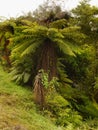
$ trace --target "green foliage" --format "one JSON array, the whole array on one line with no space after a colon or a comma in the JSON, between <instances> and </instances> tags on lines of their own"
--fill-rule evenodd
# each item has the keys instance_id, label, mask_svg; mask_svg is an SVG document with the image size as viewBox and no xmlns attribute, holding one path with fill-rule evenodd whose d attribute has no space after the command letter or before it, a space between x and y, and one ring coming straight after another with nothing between
<instances>
[{"instance_id":1,"label":"green foliage","mask_svg":"<svg viewBox=\"0 0 98 130\"><path fill-rule=\"evenodd\" d=\"M67 57L67 58L65 57L62 62L63 62L65 66L66 72L76 85L77 84L80 82L81 82L79 86L81 86L81 88L86 90L87 91L91 85L92 83L93 85L94 80L94 76L95 66L94 68L95 64L94 62L95 56L95 48L93 46L87 45L86 44L81 47L82 49L81 54L76 54L76 57Z\"/></svg>"},{"instance_id":2,"label":"green foliage","mask_svg":"<svg viewBox=\"0 0 98 130\"><path fill-rule=\"evenodd\" d=\"M22 26L22 28L18 27L17 29L22 31L15 32L17 33L13 39L13 48L11 52L11 59L13 66L14 69L16 69L14 74L18 76L14 76L17 81L17 82L22 83L28 82L32 75L32 73L25 72L25 68L23 71L20 66L20 70L15 66L19 66L21 65L17 65L21 63L23 67L25 64L29 64L29 60L23 60L27 57L31 58L30 61L32 61L32 65L30 64L31 66L34 65L34 66L35 67L31 69L33 70L31 71L35 71L33 69L37 69L36 68L35 65L37 65L38 60L35 64L34 56L38 56L40 51L40 54L42 49L43 49L43 46L46 46L46 41L49 40L53 45L56 52L60 52L58 53L57 54L57 58L60 54L59 53L63 53L64 55L68 54L67 55L75 56L75 53L80 52L79 47L77 44L78 44L78 40L77 43L75 39L77 39L75 35L74 37L74 33L72 33L72 31L76 31L77 33L75 34L79 36L77 37L82 37L79 39L83 39L85 37L78 31L79 30L75 27L68 27L64 29L59 30L56 28L48 28L44 26L39 25L35 23L30 26ZM74 40L76 47L74 47L73 42ZM25 63L25 61L28 62L28 63ZM68 33L69 31L69 35L67 35ZM21 34L21 35L18 34L22 33ZM78 35L79 33L81 34L79 35ZM69 41L67 40L68 38L69 40ZM29 66L30 65L26 66L29 67ZM28 67L27 69L29 69Z\"/></svg>"},{"instance_id":3,"label":"green foliage","mask_svg":"<svg viewBox=\"0 0 98 130\"><path fill-rule=\"evenodd\" d=\"M90 101L90 99L88 97L84 96L85 97L81 97L81 98L83 102L83 104L79 105L79 111L83 113L84 117L93 117L91 118L97 117L98 119L98 113L97 115L98 111L98 103L97 105L94 101Z\"/></svg>"},{"instance_id":4,"label":"green foliage","mask_svg":"<svg viewBox=\"0 0 98 130\"><path fill-rule=\"evenodd\" d=\"M82 0L84 1L80 2L80 5L79 5L74 9L72 11L74 15L77 20L75 21L77 21L76 24L77 24L81 27L83 32L87 34L90 34L91 32L91 28L93 28L89 25L91 25L93 20L96 16L98 13L98 8L94 6L91 6L89 3L89 1Z\"/></svg>"},{"instance_id":5,"label":"green foliage","mask_svg":"<svg viewBox=\"0 0 98 130\"><path fill-rule=\"evenodd\" d=\"M59 87L59 91L62 96L70 102L71 108L79 112L79 113L84 119L87 118L91 117L92 118L97 117L98 119L98 113L97 115L98 111L98 104L94 101L89 98L87 94L86 96L86 92L78 85L80 84L75 84L75 86L74 86L75 88L72 88L72 87L65 84L63 84Z\"/></svg>"},{"instance_id":6,"label":"green foliage","mask_svg":"<svg viewBox=\"0 0 98 130\"><path fill-rule=\"evenodd\" d=\"M25 56L24 58L20 58L21 60L20 61L16 60L15 61L13 64L14 65L11 69L10 76L11 74L12 80L17 81L15 82L19 84L23 83L24 83L24 84L29 82L32 74L33 73L32 68L33 70L33 62L30 55Z\"/></svg>"},{"instance_id":7,"label":"green foliage","mask_svg":"<svg viewBox=\"0 0 98 130\"><path fill-rule=\"evenodd\" d=\"M47 89L52 88L56 88L54 87L59 86L58 79L57 77L53 77L49 82L49 74L45 72L43 71L45 70L39 70L39 71L41 74L41 80L44 87L45 88Z\"/></svg>"},{"instance_id":8,"label":"green foliage","mask_svg":"<svg viewBox=\"0 0 98 130\"><path fill-rule=\"evenodd\" d=\"M32 28L33 29L29 28L31 29L26 29L23 31L23 35L19 36L15 38L15 41L18 42L18 46L15 47L13 51L13 52L16 51L21 51L21 48L23 52L23 56L24 54L28 54L32 52L33 53L32 51L35 50L36 47L40 46L40 44L43 44L46 39L50 39L51 41L56 42L59 44L60 48L63 49L63 47L62 48L60 47L65 45L62 44L65 44L66 53L70 54L71 52L71 49L67 47L68 46L64 43L63 38L63 36L61 32L60 33L57 29L51 28L49 28L49 29L43 26L39 26L39 25ZM19 44L19 42L22 42L22 44ZM70 50L70 51L67 52L67 50ZM23 49L24 47L24 51ZM64 50L63 51L64 53Z\"/></svg>"},{"instance_id":9,"label":"green foliage","mask_svg":"<svg viewBox=\"0 0 98 130\"><path fill-rule=\"evenodd\" d=\"M94 84L93 89L94 89L93 92L92 97L93 95L94 101L98 103L98 95L97 97L98 91L98 77L95 77L95 80L93 86Z\"/></svg>"},{"instance_id":10,"label":"green foliage","mask_svg":"<svg viewBox=\"0 0 98 130\"><path fill-rule=\"evenodd\" d=\"M73 82L71 79L70 80L66 72L65 71L65 66L63 62L65 60L61 58L61 60L59 57L58 61L57 65L59 65L57 67L59 75L59 78L60 86L57 87L59 90L62 86L62 89L65 85L66 87L66 88L70 86ZM64 91L63 89L62 91ZM65 89L65 88L64 87L64 89Z\"/></svg>"},{"instance_id":11,"label":"green foliage","mask_svg":"<svg viewBox=\"0 0 98 130\"><path fill-rule=\"evenodd\" d=\"M96 77L95 82L94 89L97 90L98 88L98 77Z\"/></svg>"},{"instance_id":12,"label":"green foliage","mask_svg":"<svg viewBox=\"0 0 98 130\"><path fill-rule=\"evenodd\" d=\"M86 120L85 120L80 127L79 127L76 129L83 130L81 129L86 130L90 130L88 129L97 130L98 128L98 122L96 118L93 120L90 118Z\"/></svg>"},{"instance_id":13,"label":"green foliage","mask_svg":"<svg viewBox=\"0 0 98 130\"><path fill-rule=\"evenodd\" d=\"M53 119L56 123L58 125L66 127L70 124L72 123L74 127L80 125L82 121L82 118L77 111L74 111L71 107L70 101L69 103L68 100L64 99L63 97L56 93L53 94L53 91L52 94L54 95L48 95L47 106L47 110L51 112L50 116L54 118ZM47 114L49 114L48 111Z\"/></svg>"},{"instance_id":14,"label":"green foliage","mask_svg":"<svg viewBox=\"0 0 98 130\"><path fill-rule=\"evenodd\" d=\"M53 28L63 29L64 28L68 26L68 21L64 19L59 19L61 20L57 20L51 23L50 24L49 26Z\"/></svg>"},{"instance_id":15,"label":"green foliage","mask_svg":"<svg viewBox=\"0 0 98 130\"><path fill-rule=\"evenodd\" d=\"M6 21L8 20L5 21L0 23L0 57L1 63L6 69L6 67L10 67L10 63L11 65L9 57L11 49L9 46L10 44L10 38L13 37L14 31L14 23L10 21Z\"/></svg>"},{"instance_id":16,"label":"green foliage","mask_svg":"<svg viewBox=\"0 0 98 130\"><path fill-rule=\"evenodd\" d=\"M84 95L80 97L79 98L81 99L79 99L81 102L81 104L77 105L76 106L77 110L82 113L83 117L86 118L91 118L89 117L94 118L94 117L98 118L98 113L97 115L98 111L98 104L96 102L92 101L85 95ZM78 97L76 100L77 101L79 102L76 102L76 103L80 102L78 100ZM75 104L74 103L74 105L75 105Z\"/></svg>"}]
</instances>

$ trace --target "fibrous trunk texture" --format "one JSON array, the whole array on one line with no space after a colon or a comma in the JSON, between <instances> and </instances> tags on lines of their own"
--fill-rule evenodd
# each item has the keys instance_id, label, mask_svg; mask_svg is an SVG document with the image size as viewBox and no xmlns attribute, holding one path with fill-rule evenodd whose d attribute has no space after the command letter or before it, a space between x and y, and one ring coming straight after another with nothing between
<instances>
[{"instance_id":1,"label":"fibrous trunk texture","mask_svg":"<svg viewBox=\"0 0 98 130\"><path fill-rule=\"evenodd\" d=\"M47 40L42 49L41 55L40 56L40 60L38 66L38 70L42 69L46 72L47 72L49 76L49 80L53 79L52 78L57 76L57 71L56 67L57 69L56 64L56 55L54 47L54 44L50 41Z\"/></svg>"},{"instance_id":2,"label":"fibrous trunk texture","mask_svg":"<svg viewBox=\"0 0 98 130\"><path fill-rule=\"evenodd\" d=\"M38 73L35 78L34 87L34 96L35 100L34 98L36 104L40 105L42 108L44 105L45 96L44 93L44 89L42 85L41 79L41 75L42 74Z\"/></svg>"},{"instance_id":3,"label":"fibrous trunk texture","mask_svg":"<svg viewBox=\"0 0 98 130\"><path fill-rule=\"evenodd\" d=\"M49 77L49 81L54 77L58 76L57 75L56 58L56 54L55 52L53 43L48 40L44 43L44 45L41 51L41 55L39 56L39 60L37 68L38 72L41 68L42 69L46 72L47 72ZM42 106L44 105L45 101L45 95L44 88L41 81L41 73L38 73L36 77L35 76L34 89L35 99L36 103Z\"/></svg>"}]
</instances>

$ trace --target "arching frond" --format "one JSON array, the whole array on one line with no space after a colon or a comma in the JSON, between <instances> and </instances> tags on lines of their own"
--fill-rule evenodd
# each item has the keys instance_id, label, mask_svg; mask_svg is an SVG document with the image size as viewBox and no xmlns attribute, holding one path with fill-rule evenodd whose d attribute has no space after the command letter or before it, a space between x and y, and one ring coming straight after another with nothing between
<instances>
[{"instance_id":1,"label":"arching frond","mask_svg":"<svg viewBox=\"0 0 98 130\"><path fill-rule=\"evenodd\" d=\"M35 42L27 47L23 52L22 54L21 52L21 56L27 55L31 53L32 54L34 54L36 50L40 45L41 43L42 45L42 41L38 41L40 42Z\"/></svg>"},{"instance_id":2,"label":"arching frond","mask_svg":"<svg viewBox=\"0 0 98 130\"><path fill-rule=\"evenodd\" d=\"M63 34L65 41L66 39L69 40L71 41L69 42L73 41L77 43L77 45L83 43L83 41L86 37L86 35L84 35L84 34L80 32L80 28L78 27L67 27L69 28L65 28L61 30L62 36Z\"/></svg>"},{"instance_id":3,"label":"arching frond","mask_svg":"<svg viewBox=\"0 0 98 130\"><path fill-rule=\"evenodd\" d=\"M49 28L47 32L47 37L52 40L56 38L61 38L59 39L63 38L64 38L64 37L60 31L58 29L54 28Z\"/></svg>"},{"instance_id":4,"label":"arching frond","mask_svg":"<svg viewBox=\"0 0 98 130\"><path fill-rule=\"evenodd\" d=\"M50 27L60 29L62 29L68 26L68 21L65 19L59 19L61 20L52 21L54 22L50 23Z\"/></svg>"},{"instance_id":5,"label":"arching frond","mask_svg":"<svg viewBox=\"0 0 98 130\"><path fill-rule=\"evenodd\" d=\"M34 37L38 37L36 36L43 38L41 37L45 37L48 29L47 27L41 26L37 25L39 26L36 26L32 28L28 28L23 31L25 34L33 35Z\"/></svg>"},{"instance_id":6,"label":"arching frond","mask_svg":"<svg viewBox=\"0 0 98 130\"><path fill-rule=\"evenodd\" d=\"M65 41L72 51L73 53L77 54L81 54L82 52L82 48L80 47L79 46L77 42L72 40L71 41L67 40L69 41L66 40Z\"/></svg>"},{"instance_id":7,"label":"arching frond","mask_svg":"<svg viewBox=\"0 0 98 130\"><path fill-rule=\"evenodd\" d=\"M72 50L67 43L68 42L64 42L63 40L58 39L54 39L54 42L56 42L58 47L63 53L68 55L75 56L74 52Z\"/></svg>"}]
</instances>

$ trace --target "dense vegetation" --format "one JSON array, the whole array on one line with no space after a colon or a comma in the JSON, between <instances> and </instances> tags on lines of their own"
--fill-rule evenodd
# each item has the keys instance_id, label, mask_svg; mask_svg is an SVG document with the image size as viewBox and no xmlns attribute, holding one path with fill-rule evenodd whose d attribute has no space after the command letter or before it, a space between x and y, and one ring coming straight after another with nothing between
<instances>
[{"instance_id":1,"label":"dense vegetation","mask_svg":"<svg viewBox=\"0 0 98 130\"><path fill-rule=\"evenodd\" d=\"M33 13L29 13L25 16L22 16L18 18L12 18L7 20L0 23L0 58L1 64L3 68L9 75L11 80L17 84L23 86L26 90L26 85L32 92L33 90L32 96L33 101L30 104L34 101L34 102L38 107L38 111L43 115L50 118L56 125L63 129L73 130L80 129L88 130L91 129L97 130L98 128L98 91L98 8L90 5L88 0L82 0L76 8L69 12L66 11L56 4L46 2L35 11ZM32 108L32 110L34 106L30 106Z\"/></svg>"}]
</instances>

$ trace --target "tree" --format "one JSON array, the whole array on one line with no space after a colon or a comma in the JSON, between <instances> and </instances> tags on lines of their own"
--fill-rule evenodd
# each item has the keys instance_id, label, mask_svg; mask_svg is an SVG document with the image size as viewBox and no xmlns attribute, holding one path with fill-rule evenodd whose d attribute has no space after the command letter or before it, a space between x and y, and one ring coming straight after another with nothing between
<instances>
[{"instance_id":1,"label":"tree","mask_svg":"<svg viewBox=\"0 0 98 130\"><path fill-rule=\"evenodd\" d=\"M75 56L76 53L80 53L80 51L78 47L79 45L85 37L80 31L80 28L78 27L69 26L69 27L64 26L65 23L66 26L66 19L64 23L64 20L63 18L62 20L58 20L51 23L50 26L50 27L43 26L36 23L34 23L30 26L26 26L26 28L22 28L21 35L16 36L14 39L15 43L14 45L15 45L12 51L11 56L13 61L14 67L14 75L15 73L14 79L18 82L28 82L32 77L33 73L35 73L34 75L38 76L39 78L35 78L34 87L35 89L35 85L38 93L38 90L38 89L43 87L41 84L39 75L39 71L42 70L44 70L49 76L49 81L52 80L53 77L58 77L58 79L61 74L60 73L60 63L58 66L58 58L60 58L60 55L66 55ZM60 24L62 25L63 24L63 29L62 26L56 27L57 22ZM39 92L43 92L44 91L39 91ZM35 83L37 82L38 84ZM41 97L43 94L40 96ZM21 66L22 64L22 68Z\"/></svg>"},{"instance_id":2,"label":"tree","mask_svg":"<svg viewBox=\"0 0 98 130\"><path fill-rule=\"evenodd\" d=\"M8 48L8 47L10 43L10 39L14 33L14 29L13 25L10 21L7 21L0 23L0 50L1 62L5 62L6 66L10 67L11 66L11 62L9 57L10 53L10 48Z\"/></svg>"},{"instance_id":3,"label":"tree","mask_svg":"<svg viewBox=\"0 0 98 130\"><path fill-rule=\"evenodd\" d=\"M40 24L43 25L41 24L46 25L48 26L49 24L50 23L57 20L62 19L66 19L67 21L70 17L70 13L66 11L62 11L62 10L61 6L58 5L56 1L49 1L47 0L44 4L39 6L39 8L34 11L33 14L34 19Z\"/></svg>"},{"instance_id":4,"label":"tree","mask_svg":"<svg viewBox=\"0 0 98 130\"><path fill-rule=\"evenodd\" d=\"M85 82L85 85L88 86L89 92L93 94L94 85L92 85L96 83L96 77L98 77L98 23L97 25L98 21L98 8L94 6L92 6L89 4L89 0L82 0L78 6L74 9L72 11L74 18L75 24L81 27L81 31L88 36L87 37L85 40L86 45L92 48L92 52L90 52L92 56L90 57L93 57L89 59L92 59L90 63L89 64L87 76L87 78Z\"/></svg>"},{"instance_id":5,"label":"tree","mask_svg":"<svg viewBox=\"0 0 98 130\"><path fill-rule=\"evenodd\" d=\"M72 10L72 14L73 12L74 16L76 19L75 21L77 21L77 26L78 24L87 35L88 32L89 34L91 30L91 26L90 25L92 21L98 13L98 8L94 6L92 6L89 4L89 0L82 0L78 6L76 8Z\"/></svg>"}]
</instances>

